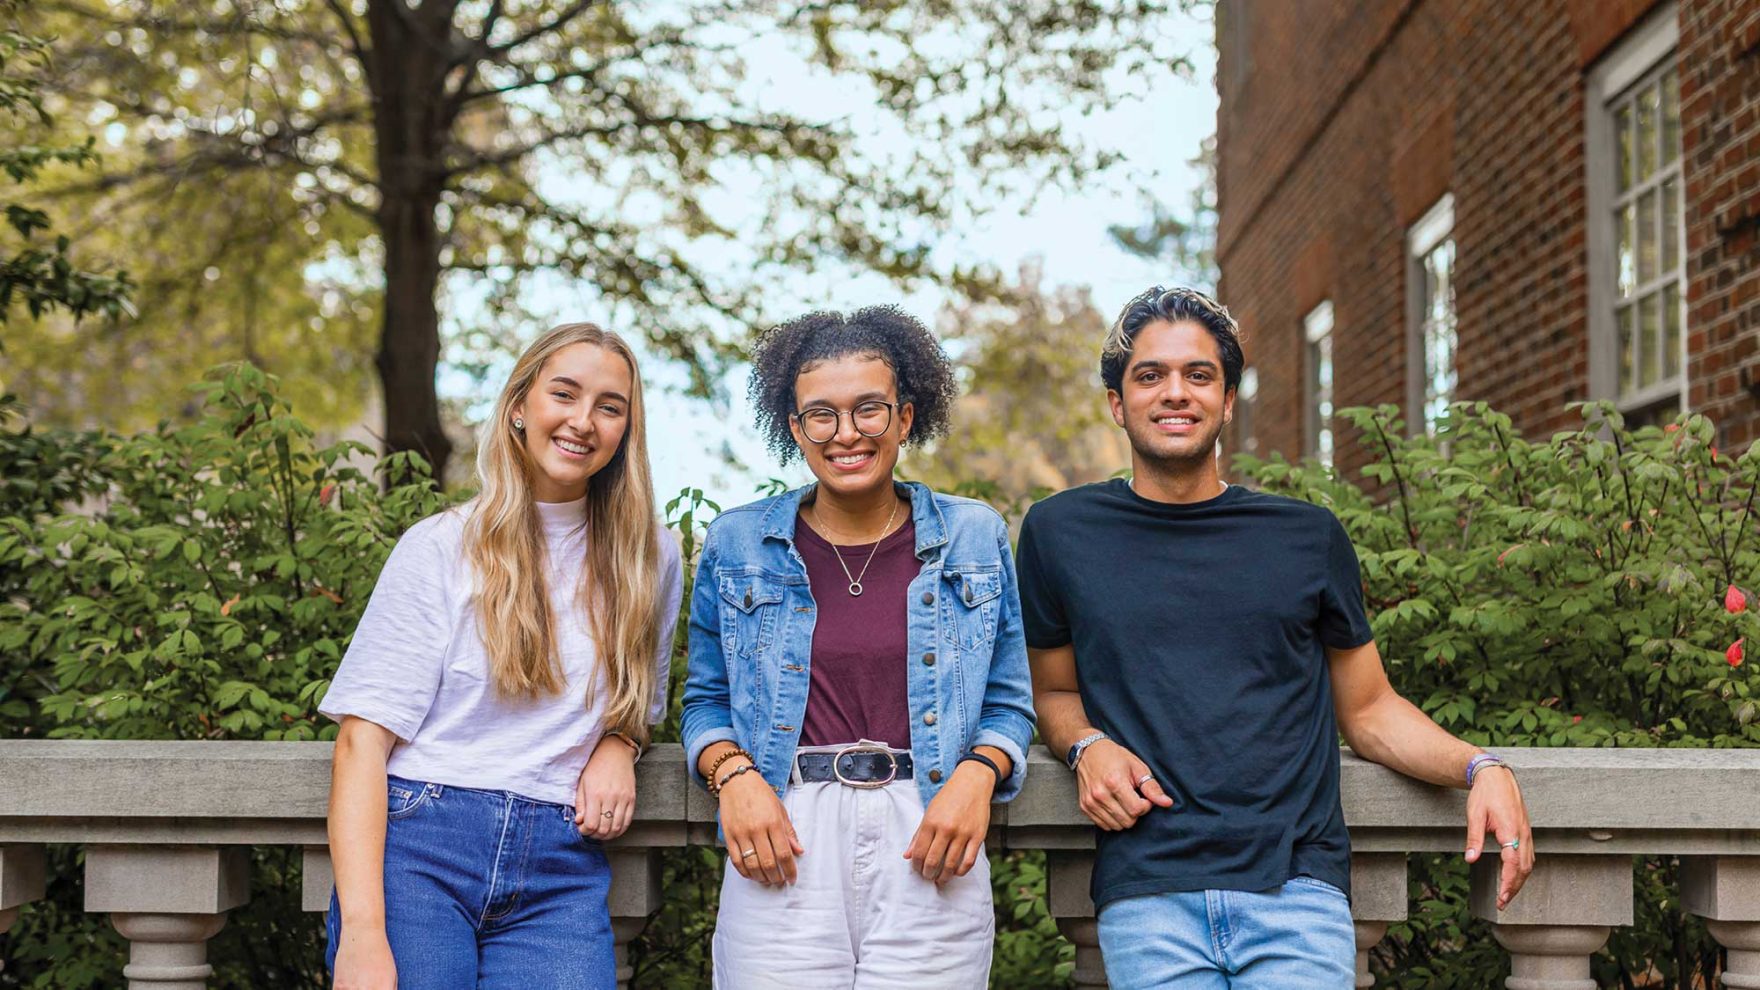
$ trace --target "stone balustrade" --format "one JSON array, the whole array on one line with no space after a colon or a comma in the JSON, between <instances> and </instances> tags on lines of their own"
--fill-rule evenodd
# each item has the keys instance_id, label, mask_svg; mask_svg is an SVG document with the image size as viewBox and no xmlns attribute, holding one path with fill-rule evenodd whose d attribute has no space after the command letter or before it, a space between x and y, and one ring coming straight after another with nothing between
<instances>
[{"instance_id":1,"label":"stone balustrade","mask_svg":"<svg viewBox=\"0 0 1760 990\"><path fill-rule=\"evenodd\" d=\"M85 909L106 912L131 947L123 974L133 990L200 990L209 975L205 944L248 897L249 845L299 846L304 850L303 907L320 912L328 903L331 876L324 829L331 747L318 743L221 743L0 740L0 933L45 889L43 843L83 845ZM1679 855L1682 902L1729 952L1724 986L1760 990L1760 750L1501 750L1517 770L1530 805L1540 860L1524 892L1502 913L1495 909L1495 856L1473 875L1472 911L1487 921L1512 959L1508 990L1593 990L1589 961L1616 926L1633 923L1633 854ZM1359 948L1359 987L1371 986L1366 954L1407 911L1407 853L1460 851L1464 844L1464 793L1420 784L1345 752L1341 790L1353 846L1353 904ZM991 848L1047 850L1050 911L1077 949L1075 985L1105 987L1088 885L1093 834L1077 808L1070 774L1042 749L1034 749L1027 786L1016 802L996 809ZM662 744L639 764L636 824L609 849L614 875L610 901L622 982L630 977L623 951L661 902L656 849L714 842L713 804L687 780L680 747Z\"/></svg>"}]
</instances>

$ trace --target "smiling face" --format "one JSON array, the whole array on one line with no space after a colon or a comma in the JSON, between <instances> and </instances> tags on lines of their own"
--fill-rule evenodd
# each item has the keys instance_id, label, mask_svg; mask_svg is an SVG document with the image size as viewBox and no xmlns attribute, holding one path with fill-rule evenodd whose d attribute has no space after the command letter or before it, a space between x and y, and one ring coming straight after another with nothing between
<instances>
[{"instance_id":1,"label":"smiling face","mask_svg":"<svg viewBox=\"0 0 1760 990\"><path fill-rule=\"evenodd\" d=\"M878 436L866 437L859 432L855 411L866 402L898 403L896 377L887 362L872 354L852 354L809 365L795 377L796 417L791 417L790 428L810 470L824 488L839 495L856 497L890 484L903 439L908 435L914 411L909 403L893 409L886 427ZM830 409L837 413L836 431L826 443L815 442L806 435L797 414L811 409Z\"/></svg>"},{"instance_id":2,"label":"smiling face","mask_svg":"<svg viewBox=\"0 0 1760 990\"><path fill-rule=\"evenodd\" d=\"M1232 416L1233 394L1225 389L1221 351L1214 337L1199 323L1189 320L1174 322L1160 321L1148 324L1136 336L1122 377L1121 390L1107 392L1113 419L1124 428L1135 452L1146 460L1175 467L1213 457L1219 433Z\"/></svg>"},{"instance_id":3,"label":"smiling face","mask_svg":"<svg viewBox=\"0 0 1760 990\"><path fill-rule=\"evenodd\" d=\"M525 398L513 408L513 415L524 421L523 444L534 465L533 494L541 502L566 502L585 497L589 480L615 456L628 430L634 377L629 363L612 350L589 343L575 343L556 351L540 368Z\"/></svg>"}]
</instances>

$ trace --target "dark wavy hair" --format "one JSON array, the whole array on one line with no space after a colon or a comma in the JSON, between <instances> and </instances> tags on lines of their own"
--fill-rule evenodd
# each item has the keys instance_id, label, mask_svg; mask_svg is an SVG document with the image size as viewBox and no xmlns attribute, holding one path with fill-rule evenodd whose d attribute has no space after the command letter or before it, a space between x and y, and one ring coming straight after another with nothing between
<instances>
[{"instance_id":1,"label":"dark wavy hair","mask_svg":"<svg viewBox=\"0 0 1760 990\"><path fill-rule=\"evenodd\" d=\"M770 328L759 336L754 347L749 394L756 411L757 425L771 451L785 464L801 454L790 431L790 416L797 411L795 385L798 376L820 362L856 355L870 355L884 361L894 373L899 401L914 405L913 427L904 444L920 444L946 433L958 387L952 363L930 330L921 322L894 305L861 308L848 315L834 311L813 312Z\"/></svg>"},{"instance_id":2,"label":"dark wavy hair","mask_svg":"<svg viewBox=\"0 0 1760 990\"><path fill-rule=\"evenodd\" d=\"M1101 351L1100 374L1107 389L1121 393L1123 375L1136 338L1145 326L1156 321L1176 322L1190 320L1203 326L1216 340L1222 359L1226 392L1238 389L1244 365L1240 327L1224 307L1199 290L1183 287L1168 289L1156 285L1127 302L1109 331Z\"/></svg>"}]
</instances>

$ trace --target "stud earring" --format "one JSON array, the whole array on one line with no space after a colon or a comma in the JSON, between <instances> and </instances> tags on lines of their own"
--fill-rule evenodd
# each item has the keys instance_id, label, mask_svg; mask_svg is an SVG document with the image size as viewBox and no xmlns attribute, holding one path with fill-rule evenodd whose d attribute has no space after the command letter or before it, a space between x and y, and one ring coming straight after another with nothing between
<instances>
[{"instance_id":1,"label":"stud earring","mask_svg":"<svg viewBox=\"0 0 1760 990\"><path fill-rule=\"evenodd\" d=\"M524 418L516 417L513 422L513 426L516 431L523 431L525 425L523 419Z\"/></svg>"}]
</instances>

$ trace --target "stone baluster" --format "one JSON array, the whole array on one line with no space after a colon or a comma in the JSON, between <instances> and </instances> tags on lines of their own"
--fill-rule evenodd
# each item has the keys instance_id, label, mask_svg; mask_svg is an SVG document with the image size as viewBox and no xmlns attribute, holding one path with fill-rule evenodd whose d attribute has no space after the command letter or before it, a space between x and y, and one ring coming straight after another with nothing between
<instances>
[{"instance_id":1,"label":"stone baluster","mask_svg":"<svg viewBox=\"0 0 1760 990\"><path fill-rule=\"evenodd\" d=\"M1606 943L1613 926L1633 923L1631 858L1625 855L1542 855L1523 889L1502 912L1496 908L1501 861L1490 852L1473 868L1471 904L1473 916L1492 922L1495 939L1511 953L1511 974L1504 983L1507 990L1597 990L1590 971L1590 957Z\"/></svg>"},{"instance_id":2,"label":"stone baluster","mask_svg":"<svg viewBox=\"0 0 1760 990\"><path fill-rule=\"evenodd\" d=\"M1737 990L1755 990L1760 987L1760 857L1747 856L1682 857L1680 875L1682 906L1686 911L1704 918L1711 934L1727 951L1727 965L1722 976L1723 986Z\"/></svg>"},{"instance_id":3,"label":"stone baluster","mask_svg":"<svg viewBox=\"0 0 1760 990\"><path fill-rule=\"evenodd\" d=\"M1076 948L1072 985L1077 988L1104 988L1108 986L1100 949L1095 908L1090 896L1090 880L1094 863L1094 852L1087 850L1048 850L1048 908L1060 931Z\"/></svg>"},{"instance_id":4,"label":"stone baluster","mask_svg":"<svg viewBox=\"0 0 1760 990\"><path fill-rule=\"evenodd\" d=\"M301 902L302 910L309 912L328 912L334 887L334 874L331 857L327 846L304 846L302 850L302 879Z\"/></svg>"},{"instance_id":5,"label":"stone baluster","mask_svg":"<svg viewBox=\"0 0 1760 990\"><path fill-rule=\"evenodd\" d=\"M46 886L46 869L42 847L31 845L0 845L0 934L4 934L18 918L20 905L39 899L43 896ZM4 969L4 960L0 958L0 969Z\"/></svg>"},{"instance_id":6,"label":"stone baluster","mask_svg":"<svg viewBox=\"0 0 1760 990\"><path fill-rule=\"evenodd\" d=\"M249 849L235 847L93 845L86 850L85 910L110 913L114 927L130 942L129 960L123 971L130 990L203 990L213 970L207 961L207 941L225 925L225 912L249 900Z\"/></svg>"},{"instance_id":7,"label":"stone baluster","mask_svg":"<svg viewBox=\"0 0 1760 990\"><path fill-rule=\"evenodd\" d=\"M661 906L660 858L650 847L620 847L614 844L606 849L612 872L612 881L608 902L616 954L616 980L619 988L627 988L633 976L633 967L628 958L628 946L646 926L651 916Z\"/></svg>"},{"instance_id":8,"label":"stone baluster","mask_svg":"<svg viewBox=\"0 0 1760 990\"><path fill-rule=\"evenodd\" d=\"M1356 935L1357 961L1356 988L1370 988L1375 983L1368 966L1370 951L1385 935L1391 923L1406 920L1408 900L1407 879L1407 857L1405 853L1353 853L1351 868L1351 906Z\"/></svg>"}]
</instances>

